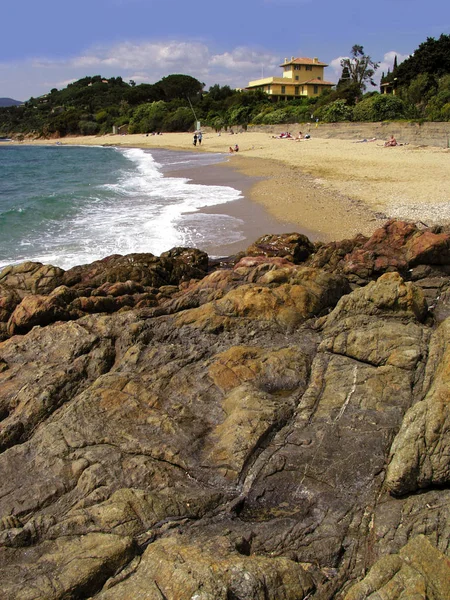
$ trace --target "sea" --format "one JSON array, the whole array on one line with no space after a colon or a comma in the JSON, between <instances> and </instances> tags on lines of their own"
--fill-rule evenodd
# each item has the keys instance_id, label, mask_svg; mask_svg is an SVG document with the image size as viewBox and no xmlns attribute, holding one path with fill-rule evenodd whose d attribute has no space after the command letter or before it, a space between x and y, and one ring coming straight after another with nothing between
<instances>
[{"instance_id":1,"label":"sea","mask_svg":"<svg viewBox=\"0 0 450 600\"><path fill-rule=\"evenodd\" d=\"M193 182L184 174L190 169L210 166L228 159L222 154L129 148L69 146L55 145L45 146L0 146L0 267L27 261L35 261L67 269L73 266L89 263L113 254L148 253L158 255L174 247L216 248L244 240L243 220L210 208L239 200L243 196L240 190L224 185L201 185Z\"/></svg>"}]
</instances>

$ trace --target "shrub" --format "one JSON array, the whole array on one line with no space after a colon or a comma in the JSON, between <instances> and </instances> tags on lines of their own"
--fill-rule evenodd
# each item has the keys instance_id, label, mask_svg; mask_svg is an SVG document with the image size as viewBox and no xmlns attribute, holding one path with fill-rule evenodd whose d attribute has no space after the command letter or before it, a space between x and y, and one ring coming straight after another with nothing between
<instances>
[{"instance_id":1,"label":"shrub","mask_svg":"<svg viewBox=\"0 0 450 600\"><path fill-rule=\"evenodd\" d=\"M335 122L350 121L352 118L353 111L351 107L347 106L347 102L343 98L335 101L328 105L324 106L321 110L321 117L324 122Z\"/></svg>"},{"instance_id":2,"label":"shrub","mask_svg":"<svg viewBox=\"0 0 450 600\"><path fill-rule=\"evenodd\" d=\"M99 131L99 126L96 122L90 121L79 121L78 126L79 130L82 135L94 135L98 133Z\"/></svg>"},{"instance_id":3,"label":"shrub","mask_svg":"<svg viewBox=\"0 0 450 600\"><path fill-rule=\"evenodd\" d=\"M280 109L276 109L265 115L262 120L262 124L278 124L287 123L289 120L289 114L286 110Z\"/></svg>"},{"instance_id":4,"label":"shrub","mask_svg":"<svg viewBox=\"0 0 450 600\"><path fill-rule=\"evenodd\" d=\"M356 104L353 108L353 112L352 117L354 121L376 121L374 106L373 97L367 97L362 100Z\"/></svg>"},{"instance_id":5,"label":"shrub","mask_svg":"<svg viewBox=\"0 0 450 600\"><path fill-rule=\"evenodd\" d=\"M404 116L404 104L402 100L396 96L392 95L377 95L372 97L375 116L376 121L393 120L405 117Z\"/></svg>"},{"instance_id":6,"label":"shrub","mask_svg":"<svg viewBox=\"0 0 450 600\"><path fill-rule=\"evenodd\" d=\"M440 119L443 121L450 121L450 102L449 102L442 107L440 113Z\"/></svg>"},{"instance_id":7,"label":"shrub","mask_svg":"<svg viewBox=\"0 0 450 600\"><path fill-rule=\"evenodd\" d=\"M399 97L392 95L386 95L374 94L366 97L354 106L353 111L353 121L378 121L393 120L405 117L405 107L404 103Z\"/></svg>"}]
</instances>

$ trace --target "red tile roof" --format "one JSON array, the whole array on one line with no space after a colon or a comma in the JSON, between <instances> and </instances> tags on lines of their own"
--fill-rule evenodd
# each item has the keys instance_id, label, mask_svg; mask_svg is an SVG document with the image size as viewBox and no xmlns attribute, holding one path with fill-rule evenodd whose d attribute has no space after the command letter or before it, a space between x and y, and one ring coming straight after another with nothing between
<instances>
[{"instance_id":1,"label":"red tile roof","mask_svg":"<svg viewBox=\"0 0 450 600\"><path fill-rule=\"evenodd\" d=\"M311 79L304 82L300 82L300 85L308 84L321 85L335 85L335 83L319 79L315 78L316 79Z\"/></svg>"},{"instance_id":2,"label":"red tile roof","mask_svg":"<svg viewBox=\"0 0 450 600\"><path fill-rule=\"evenodd\" d=\"M324 66L324 67L328 66L327 64L319 61L313 61L315 60L307 57L301 57L299 58L294 58L280 65L280 67L293 64L308 65Z\"/></svg>"}]
</instances>

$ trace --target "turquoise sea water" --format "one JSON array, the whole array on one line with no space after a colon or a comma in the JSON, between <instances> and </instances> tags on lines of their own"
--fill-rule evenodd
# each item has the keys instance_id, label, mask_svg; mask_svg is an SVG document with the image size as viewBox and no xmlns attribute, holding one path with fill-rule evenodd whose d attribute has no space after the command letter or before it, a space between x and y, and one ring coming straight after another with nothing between
<instances>
[{"instance_id":1,"label":"turquoise sea water","mask_svg":"<svg viewBox=\"0 0 450 600\"><path fill-rule=\"evenodd\" d=\"M88 263L114 253L149 252L157 255L176 246L203 247L233 243L243 239L241 220L225 215L212 215L199 212L198 208L230 202L242 197L240 191L227 186L208 186L189 183L188 179L175 176L177 170L208 166L225 159L221 154L197 154L162 150L122 149L108 147L22 146L0 146L0 268L6 265L31 260L68 268L75 265Z\"/></svg>"}]
</instances>

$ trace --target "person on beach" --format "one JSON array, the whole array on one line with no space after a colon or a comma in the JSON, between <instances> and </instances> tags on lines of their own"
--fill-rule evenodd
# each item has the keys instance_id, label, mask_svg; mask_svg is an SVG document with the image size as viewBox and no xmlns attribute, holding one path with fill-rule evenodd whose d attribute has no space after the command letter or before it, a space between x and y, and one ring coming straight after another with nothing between
<instances>
[{"instance_id":1,"label":"person on beach","mask_svg":"<svg viewBox=\"0 0 450 600\"><path fill-rule=\"evenodd\" d=\"M194 132L193 141L193 145L196 146L197 144L198 137L196 132L195 134Z\"/></svg>"},{"instance_id":2,"label":"person on beach","mask_svg":"<svg viewBox=\"0 0 450 600\"><path fill-rule=\"evenodd\" d=\"M392 147L397 146L397 142L394 136L395 135L391 135L390 139L389 140L385 142L384 146L387 147Z\"/></svg>"},{"instance_id":3,"label":"person on beach","mask_svg":"<svg viewBox=\"0 0 450 600\"><path fill-rule=\"evenodd\" d=\"M234 151L233 147L230 146L229 149L229 153L234 153Z\"/></svg>"},{"instance_id":4,"label":"person on beach","mask_svg":"<svg viewBox=\"0 0 450 600\"><path fill-rule=\"evenodd\" d=\"M203 133L199 132L198 137L198 142L199 146L201 145L202 141L202 134Z\"/></svg>"},{"instance_id":5,"label":"person on beach","mask_svg":"<svg viewBox=\"0 0 450 600\"><path fill-rule=\"evenodd\" d=\"M234 152L238 152L239 151L239 147L237 143L234 147Z\"/></svg>"}]
</instances>

